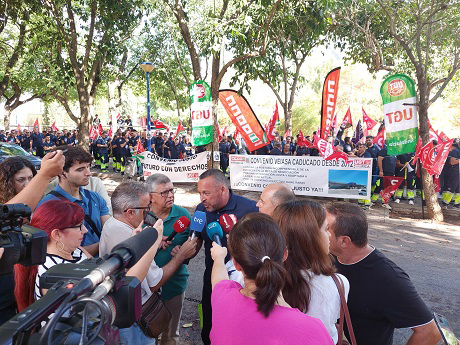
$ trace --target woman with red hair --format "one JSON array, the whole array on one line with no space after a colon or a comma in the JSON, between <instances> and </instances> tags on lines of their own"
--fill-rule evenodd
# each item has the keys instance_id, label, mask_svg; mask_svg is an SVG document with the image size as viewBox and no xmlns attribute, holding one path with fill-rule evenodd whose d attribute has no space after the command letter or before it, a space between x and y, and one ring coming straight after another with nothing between
<instances>
[{"instance_id":1,"label":"woman with red hair","mask_svg":"<svg viewBox=\"0 0 460 345\"><path fill-rule=\"evenodd\" d=\"M19 264L15 266L15 278L16 282L15 293L19 311L21 311L43 296L47 292L39 288L39 279L41 275L54 265L64 263L77 263L91 257L85 250L80 247L84 234L88 231L83 223L84 217L84 211L80 206L72 202L65 200L51 200L42 204L34 213L30 225L45 231L48 235L46 262L38 266L34 266L26 267Z\"/></svg>"}]
</instances>

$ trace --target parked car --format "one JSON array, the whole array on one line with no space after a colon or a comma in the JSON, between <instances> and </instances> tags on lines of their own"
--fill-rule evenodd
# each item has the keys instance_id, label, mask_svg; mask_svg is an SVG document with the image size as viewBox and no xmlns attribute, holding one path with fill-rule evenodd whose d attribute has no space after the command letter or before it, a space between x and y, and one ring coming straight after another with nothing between
<instances>
[{"instance_id":1,"label":"parked car","mask_svg":"<svg viewBox=\"0 0 460 345\"><path fill-rule=\"evenodd\" d=\"M34 166L36 170L39 170L41 166L41 158L35 156L25 150L20 146L16 144L10 143L0 142L0 163L4 160L9 157L16 156L20 156L30 161Z\"/></svg>"}]
</instances>

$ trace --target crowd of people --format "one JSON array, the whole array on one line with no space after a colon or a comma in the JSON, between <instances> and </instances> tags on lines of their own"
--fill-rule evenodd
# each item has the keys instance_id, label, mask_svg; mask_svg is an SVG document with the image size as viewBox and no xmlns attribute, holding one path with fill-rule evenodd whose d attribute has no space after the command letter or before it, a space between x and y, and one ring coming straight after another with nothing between
<instances>
[{"instance_id":1,"label":"crowd of people","mask_svg":"<svg viewBox=\"0 0 460 345\"><path fill-rule=\"evenodd\" d=\"M64 150L56 150L44 156L41 168L38 172L22 157L10 157L0 164L1 203L25 203L34 211L30 223L48 234L46 262L36 267L15 266L14 274L0 276L0 325L47 293L39 284L39 277L54 265L79 263L87 258L105 255L120 242L141 232L147 215L152 214L159 220L154 225L160 237L138 263L127 271L126 275L137 277L141 283L141 299L144 304L154 292L161 290L161 297L171 314L170 322L162 331L159 344L179 344L179 328L183 303L189 274L186 263L194 258L203 245L205 255L202 298L203 344L337 344L342 337L335 327L341 314L340 296L334 278L341 280L346 295L357 345L392 344L394 328L410 328L413 332L407 344L434 345L439 341L440 335L431 313L405 272L369 243L367 237L368 225L365 213L359 206L349 203L334 202L324 206L314 201L299 200L288 185L280 183L267 185L257 202L232 193L228 179L221 170L210 169L200 175L197 185L200 201L195 211L205 212L207 225L217 221L224 215L232 215L236 223L227 236L222 236L220 246L204 231L191 238L189 229L167 240L174 230L174 224L182 217L191 218L190 213L175 203L175 188L168 176L161 174L150 175L145 182L128 181L119 184L110 198L91 173L92 155L79 146L69 146ZM156 340L147 337L137 324L119 331L121 344L154 344ZM347 328L344 336L352 336Z\"/></svg>"},{"instance_id":2,"label":"crowd of people","mask_svg":"<svg viewBox=\"0 0 460 345\"><path fill-rule=\"evenodd\" d=\"M389 155L386 146L381 147L374 142L374 137L369 135L361 142L354 143L351 137L346 137L342 140L343 131L339 131L334 143L338 150L346 153L349 157L372 158L372 174L371 199L358 199L360 205L365 209L376 204L380 197L380 193L384 186L384 176L396 176L404 178L392 199L395 203L399 203L406 199L409 205L414 205L415 195L420 195L423 204L425 202L420 171L420 167L414 159L415 152L397 155ZM460 151L459 140L455 138L442 172L439 177L439 195L442 199L443 208L460 210L460 176L459 167ZM320 156L318 149L314 147L314 138L317 132L313 132L312 137L308 136L302 139L299 133L296 138L289 136L285 137L277 135L271 143L253 152L253 154L260 155L309 156ZM231 136L223 138L219 146L221 155L220 166L221 170L226 174L229 164L229 153L250 154ZM382 207L392 209L388 201L382 201ZM438 142L434 140L433 145L437 146Z\"/></svg>"},{"instance_id":3,"label":"crowd of people","mask_svg":"<svg viewBox=\"0 0 460 345\"><path fill-rule=\"evenodd\" d=\"M354 142L351 137L342 138L343 132L341 128L334 140L334 144L338 151L342 151L351 157L372 158L372 183L370 199L359 199L359 204L365 209L377 203L384 185L384 176L396 176L404 178L392 199L396 204L406 199L409 205L414 205L417 194L425 204L420 168L413 159L416 152L403 154L395 156L389 155L386 147L381 147L374 142L374 137L370 135L361 142ZM119 120L119 128L111 137L107 131L102 131L94 138L90 140L90 152L93 157L93 165L104 173L110 170L124 174L127 165L134 155L149 148L146 130L139 132L132 127L132 122L129 118ZM282 136L276 135L271 143L252 152L249 151L242 138L237 139L230 135L223 137L219 144L220 160L220 168L226 175L228 171L230 154L280 155L299 156L320 156L319 150L314 145L315 131L311 136L302 137ZM78 130L54 130L50 127L40 133L38 126L31 132L27 129L22 130L0 131L0 141L18 144L26 150L40 157L55 149L78 144ZM460 178L459 165L460 153L459 140L455 139L443 170L438 178L439 194L444 208L460 210ZM150 151L159 156L166 159L179 159L204 151L206 146L193 146L188 136L158 130L150 140ZM382 200L382 207L391 209L389 202ZM93 123L95 127L101 123L97 115ZM435 147L437 142L433 141Z\"/></svg>"}]
</instances>

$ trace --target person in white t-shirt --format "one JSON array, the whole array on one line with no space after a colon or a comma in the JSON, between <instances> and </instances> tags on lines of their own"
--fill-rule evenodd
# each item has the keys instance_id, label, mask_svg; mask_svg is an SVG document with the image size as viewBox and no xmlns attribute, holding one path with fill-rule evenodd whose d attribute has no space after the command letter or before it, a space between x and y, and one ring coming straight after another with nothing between
<instances>
[{"instance_id":1,"label":"person in white t-shirt","mask_svg":"<svg viewBox=\"0 0 460 345\"><path fill-rule=\"evenodd\" d=\"M329 251L329 241L330 235L326 218L326 211L324 207L316 202L308 200L299 200L281 204L275 209L272 217L278 224L286 240L289 255L284 264L289 275L282 293L285 299L292 307L297 308L307 314L320 319L326 327L334 342L338 342L338 335L336 324L340 316L340 296L336 285L332 277L335 271ZM347 298L350 286L348 280L342 275L336 274L343 282L345 293L345 298Z\"/></svg>"}]
</instances>

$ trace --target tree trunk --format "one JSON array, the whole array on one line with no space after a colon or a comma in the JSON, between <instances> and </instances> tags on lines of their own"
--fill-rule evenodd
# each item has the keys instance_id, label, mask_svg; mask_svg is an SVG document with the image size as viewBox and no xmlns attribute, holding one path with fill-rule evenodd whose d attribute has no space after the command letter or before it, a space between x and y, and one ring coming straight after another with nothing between
<instances>
[{"instance_id":1,"label":"tree trunk","mask_svg":"<svg viewBox=\"0 0 460 345\"><path fill-rule=\"evenodd\" d=\"M12 111L11 107L5 104L4 109L5 109L4 116L4 123L5 131L9 131L10 129L10 123L11 111Z\"/></svg>"},{"instance_id":2,"label":"tree trunk","mask_svg":"<svg viewBox=\"0 0 460 345\"><path fill-rule=\"evenodd\" d=\"M89 94L86 90L84 86L82 81L80 81L78 89L79 102L80 108L80 115L78 127L79 127L78 141L80 146L82 146L85 150L89 150L89 127L90 123L89 119L90 115L90 105Z\"/></svg>"},{"instance_id":3,"label":"tree trunk","mask_svg":"<svg viewBox=\"0 0 460 345\"><path fill-rule=\"evenodd\" d=\"M423 190L426 202L428 215L429 219L442 222L444 220L442 211L437 198L433 181L433 177L422 167L422 176Z\"/></svg>"},{"instance_id":4,"label":"tree trunk","mask_svg":"<svg viewBox=\"0 0 460 345\"><path fill-rule=\"evenodd\" d=\"M429 99L426 73L419 69L417 74L419 94L419 110L418 108L420 134L423 146L429 142L429 130L428 121L429 123L428 115ZM424 170L426 169L422 169L422 178L424 194L426 202L428 215L430 219L438 221L443 221L443 214L440 205L439 205L433 182L433 177Z\"/></svg>"},{"instance_id":5,"label":"tree trunk","mask_svg":"<svg viewBox=\"0 0 460 345\"><path fill-rule=\"evenodd\" d=\"M292 106L288 107L290 108L284 110L285 112L284 116L285 118L285 133L289 130L291 130L292 133Z\"/></svg>"}]
</instances>

